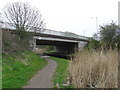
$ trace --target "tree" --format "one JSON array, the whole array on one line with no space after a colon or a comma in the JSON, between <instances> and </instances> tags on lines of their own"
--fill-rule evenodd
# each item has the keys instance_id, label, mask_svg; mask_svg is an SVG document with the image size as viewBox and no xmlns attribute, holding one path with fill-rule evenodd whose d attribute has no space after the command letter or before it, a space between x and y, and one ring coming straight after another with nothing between
<instances>
[{"instance_id":1,"label":"tree","mask_svg":"<svg viewBox=\"0 0 120 90\"><path fill-rule=\"evenodd\" d=\"M109 48L112 47L113 48L117 45L115 44L119 44L118 39L118 35L117 37L118 32L117 34L118 26L116 25L117 24L112 21L111 23L106 25L100 26L100 37L102 44L103 44Z\"/></svg>"},{"instance_id":2,"label":"tree","mask_svg":"<svg viewBox=\"0 0 120 90\"><path fill-rule=\"evenodd\" d=\"M92 37L93 38L89 38L89 42L86 44L85 49L92 50L99 50L101 47L100 41L96 40L96 38Z\"/></svg>"},{"instance_id":3,"label":"tree","mask_svg":"<svg viewBox=\"0 0 120 90\"><path fill-rule=\"evenodd\" d=\"M99 38L99 33L94 33L93 35L93 39L97 40L97 41L101 40Z\"/></svg>"},{"instance_id":4,"label":"tree","mask_svg":"<svg viewBox=\"0 0 120 90\"><path fill-rule=\"evenodd\" d=\"M27 3L16 2L12 3L9 3L5 6L4 11L5 16L8 20L11 26L11 23L16 29L16 31L14 32L12 31L6 32L3 33L3 39L2 37L3 45L2 44L4 53L8 53L7 52L11 53L15 53L17 51L28 50L32 50L32 46L31 42L33 39L33 37L34 33L30 33L29 31L33 30L33 32L38 32L42 31L45 25L43 21L42 17L39 10L35 8L33 8ZM10 33L12 32L12 34Z\"/></svg>"},{"instance_id":5,"label":"tree","mask_svg":"<svg viewBox=\"0 0 120 90\"><path fill-rule=\"evenodd\" d=\"M17 31L18 31L18 35L22 35L20 36L21 38L25 36L26 32L25 34L25 31L35 30L33 31L36 32L43 30L43 28L45 25L43 21L42 17L39 10L35 8L33 8L27 3L16 2L12 3L9 3L5 6L4 11L5 16L6 16L10 23L11 23L15 26Z\"/></svg>"}]
</instances>

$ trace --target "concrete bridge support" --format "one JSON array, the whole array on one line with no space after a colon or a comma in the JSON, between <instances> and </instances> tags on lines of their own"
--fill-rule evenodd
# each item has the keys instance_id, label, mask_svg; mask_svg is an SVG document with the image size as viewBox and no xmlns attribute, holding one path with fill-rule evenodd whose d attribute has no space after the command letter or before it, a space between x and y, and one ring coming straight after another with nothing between
<instances>
[{"instance_id":1,"label":"concrete bridge support","mask_svg":"<svg viewBox=\"0 0 120 90\"><path fill-rule=\"evenodd\" d=\"M32 39L29 41L30 45L30 47L33 52L36 51L36 39L32 38L34 39Z\"/></svg>"},{"instance_id":2,"label":"concrete bridge support","mask_svg":"<svg viewBox=\"0 0 120 90\"><path fill-rule=\"evenodd\" d=\"M81 51L85 46L88 42L80 41L79 40L78 47L78 51Z\"/></svg>"}]
</instances>

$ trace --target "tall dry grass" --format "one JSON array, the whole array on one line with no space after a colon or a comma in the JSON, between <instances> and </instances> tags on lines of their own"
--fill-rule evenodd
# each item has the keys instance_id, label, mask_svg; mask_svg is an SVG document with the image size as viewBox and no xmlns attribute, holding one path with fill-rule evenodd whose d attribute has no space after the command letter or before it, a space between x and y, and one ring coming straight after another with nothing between
<instances>
[{"instance_id":1,"label":"tall dry grass","mask_svg":"<svg viewBox=\"0 0 120 90\"><path fill-rule=\"evenodd\" d=\"M69 67L69 71L71 83L74 87L79 88L117 88L118 86L118 55L117 50L110 50L112 49L109 50L104 52L103 50L99 51L83 51L76 53L75 58L70 61Z\"/></svg>"}]
</instances>

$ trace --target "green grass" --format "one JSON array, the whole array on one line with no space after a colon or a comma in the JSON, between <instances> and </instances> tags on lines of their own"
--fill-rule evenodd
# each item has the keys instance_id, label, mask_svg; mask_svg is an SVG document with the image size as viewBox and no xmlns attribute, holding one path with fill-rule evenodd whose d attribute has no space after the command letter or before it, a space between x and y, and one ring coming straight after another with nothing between
<instances>
[{"instance_id":1,"label":"green grass","mask_svg":"<svg viewBox=\"0 0 120 90\"><path fill-rule=\"evenodd\" d=\"M62 84L66 83L67 80L68 70L67 71L68 67L69 60L59 58L53 57L49 57L52 59L56 61L58 65L57 66L54 77L53 76L54 80L53 78L54 87L56 87L57 82L60 86L60 88L64 88L64 86Z\"/></svg>"},{"instance_id":2,"label":"green grass","mask_svg":"<svg viewBox=\"0 0 120 90\"><path fill-rule=\"evenodd\" d=\"M2 55L0 53L0 90L1 90L2 86Z\"/></svg>"},{"instance_id":3,"label":"green grass","mask_svg":"<svg viewBox=\"0 0 120 90\"><path fill-rule=\"evenodd\" d=\"M10 54L6 55L3 55L4 58L3 59L2 66L3 64L2 71L3 69L2 77L3 75L2 84L2 88L21 88L25 85L27 85L27 83L30 79L32 76L36 74L38 70L41 70L46 64L47 66L47 61L41 58L39 58L41 57L32 52L27 52L21 53L22 52L15 54L17 55L11 56Z\"/></svg>"}]
</instances>

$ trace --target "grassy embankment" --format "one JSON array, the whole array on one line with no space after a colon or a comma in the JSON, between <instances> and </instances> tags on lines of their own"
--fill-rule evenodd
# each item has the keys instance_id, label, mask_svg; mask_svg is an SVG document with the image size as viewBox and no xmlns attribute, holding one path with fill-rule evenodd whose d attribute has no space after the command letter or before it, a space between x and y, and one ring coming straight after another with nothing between
<instances>
[{"instance_id":1,"label":"grassy embankment","mask_svg":"<svg viewBox=\"0 0 120 90\"><path fill-rule=\"evenodd\" d=\"M53 81L55 89L57 87L56 84L58 83L60 87L60 88L64 88L63 84L67 82L68 70L68 68L69 60L65 59L58 58L54 57L49 57L52 59L56 61L57 62L57 66L54 77Z\"/></svg>"},{"instance_id":2,"label":"grassy embankment","mask_svg":"<svg viewBox=\"0 0 120 90\"><path fill-rule=\"evenodd\" d=\"M2 55L0 53L0 90L2 89Z\"/></svg>"},{"instance_id":3,"label":"grassy embankment","mask_svg":"<svg viewBox=\"0 0 120 90\"><path fill-rule=\"evenodd\" d=\"M118 82L118 54L117 50L110 50L112 49L104 51L103 50L95 51L88 51L84 50L80 52L78 52L75 56L75 58L71 61L70 62L69 68L70 76L72 83L73 86L77 88L89 88L87 87L92 88L117 88Z\"/></svg>"},{"instance_id":4,"label":"grassy embankment","mask_svg":"<svg viewBox=\"0 0 120 90\"><path fill-rule=\"evenodd\" d=\"M22 52L16 53L16 54L11 56L10 54L3 55L3 61L2 59L3 63L2 61L3 69L2 67L3 72L2 74L3 78L2 85L3 88L21 88L25 85L26 85L30 78L37 73L37 71L41 69L46 65L47 65L47 61L41 58L39 58L41 57L35 54L36 53L25 51L27 52L22 53L24 52L20 53Z\"/></svg>"}]
</instances>

